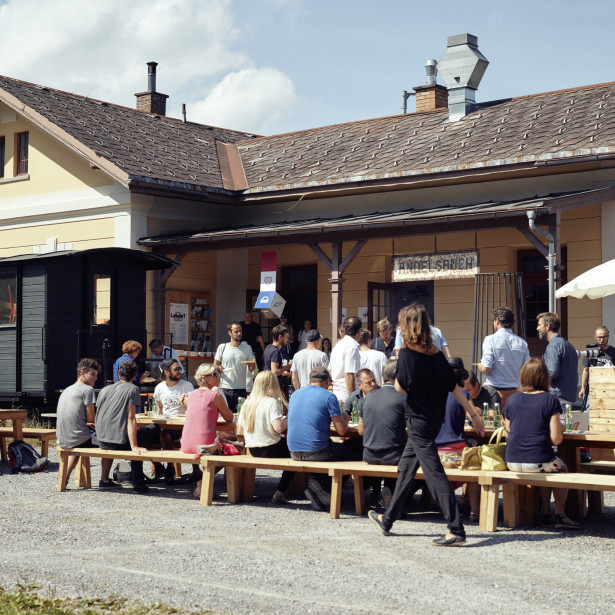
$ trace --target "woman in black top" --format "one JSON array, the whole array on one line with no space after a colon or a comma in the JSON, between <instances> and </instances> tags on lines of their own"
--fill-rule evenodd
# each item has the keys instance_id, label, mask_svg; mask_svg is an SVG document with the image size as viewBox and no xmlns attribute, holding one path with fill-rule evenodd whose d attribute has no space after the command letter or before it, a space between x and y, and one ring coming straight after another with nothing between
<instances>
[{"instance_id":1,"label":"woman in black top","mask_svg":"<svg viewBox=\"0 0 615 615\"><path fill-rule=\"evenodd\" d=\"M370 511L369 517L386 535L400 515L407 495L411 488L417 469L421 467L430 490L447 521L449 532L444 536L432 541L433 546L456 546L465 543L465 532L460 516L455 495L439 458L435 441L444 420L447 395L452 391L471 417L476 430L484 433L484 425L461 391L456 385L454 373L444 356L432 342L429 317L424 307L420 305L412 305L401 310L398 318L404 340L404 346L399 352L397 378L395 384L396 389L407 395L406 424L409 438L399 463L399 475L392 499L384 514L379 516L375 511Z\"/></svg>"}]
</instances>

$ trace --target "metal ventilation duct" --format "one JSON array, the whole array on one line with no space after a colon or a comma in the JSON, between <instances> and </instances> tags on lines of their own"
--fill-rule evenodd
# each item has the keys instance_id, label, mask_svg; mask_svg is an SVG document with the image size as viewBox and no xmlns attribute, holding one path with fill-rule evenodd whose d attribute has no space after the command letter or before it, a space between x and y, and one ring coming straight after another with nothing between
<instances>
[{"instance_id":1,"label":"metal ventilation duct","mask_svg":"<svg viewBox=\"0 0 615 615\"><path fill-rule=\"evenodd\" d=\"M476 36L466 33L449 37L447 43L447 49L437 65L437 69L449 92L449 121L458 121L474 109L475 103L475 93L489 63L478 49L478 41Z\"/></svg>"}]
</instances>

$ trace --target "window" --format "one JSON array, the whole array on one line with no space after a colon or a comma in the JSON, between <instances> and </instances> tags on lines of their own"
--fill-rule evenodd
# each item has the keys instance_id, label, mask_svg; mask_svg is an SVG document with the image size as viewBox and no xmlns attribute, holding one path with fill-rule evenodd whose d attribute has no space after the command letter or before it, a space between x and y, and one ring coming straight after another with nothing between
<instances>
[{"instance_id":1,"label":"window","mask_svg":"<svg viewBox=\"0 0 615 615\"><path fill-rule=\"evenodd\" d=\"M93 321L94 325L109 325L111 321L111 275L99 274L94 274L94 310Z\"/></svg>"},{"instance_id":2,"label":"window","mask_svg":"<svg viewBox=\"0 0 615 615\"><path fill-rule=\"evenodd\" d=\"M17 277L14 271L10 272L0 272L0 326L16 326L17 304L16 288L17 284Z\"/></svg>"},{"instance_id":3,"label":"window","mask_svg":"<svg viewBox=\"0 0 615 615\"><path fill-rule=\"evenodd\" d=\"M0 136L0 178L4 177L5 155L5 138L4 136Z\"/></svg>"},{"instance_id":4,"label":"window","mask_svg":"<svg viewBox=\"0 0 615 615\"><path fill-rule=\"evenodd\" d=\"M15 175L22 175L28 173L28 156L29 134L28 132L16 134L16 150L17 154L16 161L16 171Z\"/></svg>"}]
</instances>

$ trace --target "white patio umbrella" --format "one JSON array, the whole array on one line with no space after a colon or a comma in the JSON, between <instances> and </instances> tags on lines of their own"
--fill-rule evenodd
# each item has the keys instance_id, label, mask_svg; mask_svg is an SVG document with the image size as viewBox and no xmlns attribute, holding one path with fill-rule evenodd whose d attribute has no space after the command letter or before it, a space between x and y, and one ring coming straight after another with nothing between
<instances>
[{"instance_id":1,"label":"white patio umbrella","mask_svg":"<svg viewBox=\"0 0 615 615\"><path fill-rule=\"evenodd\" d=\"M557 290L555 294L556 298L560 298L567 297L596 299L615 294L615 258L595 267L583 273Z\"/></svg>"}]
</instances>

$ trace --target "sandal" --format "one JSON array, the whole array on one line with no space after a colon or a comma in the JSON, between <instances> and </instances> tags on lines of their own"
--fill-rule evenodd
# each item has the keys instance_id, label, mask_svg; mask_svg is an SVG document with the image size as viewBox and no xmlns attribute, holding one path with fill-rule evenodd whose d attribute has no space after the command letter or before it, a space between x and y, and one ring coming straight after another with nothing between
<instances>
[{"instance_id":1,"label":"sandal","mask_svg":"<svg viewBox=\"0 0 615 615\"><path fill-rule=\"evenodd\" d=\"M555 514L555 529L580 529L580 524L572 520L563 514Z\"/></svg>"}]
</instances>

